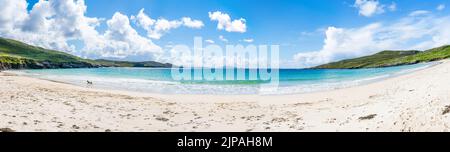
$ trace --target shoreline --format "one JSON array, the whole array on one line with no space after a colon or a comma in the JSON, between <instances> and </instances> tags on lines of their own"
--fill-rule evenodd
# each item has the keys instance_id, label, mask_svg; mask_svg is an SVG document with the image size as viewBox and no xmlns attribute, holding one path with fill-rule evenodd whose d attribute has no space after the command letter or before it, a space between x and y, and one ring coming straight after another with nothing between
<instances>
[{"instance_id":1,"label":"shoreline","mask_svg":"<svg viewBox=\"0 0 450 152\"><path fill-rule=\"evenodd\" d=\"M372 82L369 82L353 86L346 87L333 89L329 90L322 90L310 92L302 93L280 94L230 94L174 94L154 93L134 91L128 91L120 89L109 89L90 87L86 87L61 81L25 76L19 75L15 73L7 71L2 71L0 73L4 73L8 76L14 76L23 77L56 83L66 85L71 88L75 87L78 89L86 89L90 91L94 91L98 92L119 94L124 95L143 97L161 97L163 98L174 99L169 96L179 96L193 98L195 99L190 100L186 101L198 102L196 100L202 100L202 97L210 97L241 98L246 98L269 97L294 96L302 96L302 95L306 96L318 94L325 94L338 91L336 92L344 91L348 89L352 90L354 89L356 90L361 87L367 87L373 84L379 83L383 83L386 81L400 77L409 75L413 75L421 71L426 70L450 61L450 59L440 61L435 61L436 63L431 65L428 67L415 70L411 73L406 73L391 77L387 77L383 79ZM211 102L210 100L205 102ZM186 102L185 100L181 102Z\"/></svg>"},{"instance_id":2,"label":"shoreline","mask_svg":"<svg viewBox=\"0 0 450 152\"><path fill-rule=\"evenodd\" d=\"M367 82L362 82L358 84L348 86L344 86L326 89L303 92L280 93L280 94L275 93L261 94L212 94L204 93L206 94L198 93L170 93L150 92L131 90L133 91L128 91L125 89L114 89L110 87L98 87L94 86L88 87L97 91L101 91L106 92L110 91L119 92L126 94L131 94L135 95L137 94L154 96L155 95L182 95L205 96L276 96L295 95L306 94L321 93L338 90L351 88L356 87L363 86L387 80L416 72L430 68L440 64L445 61L433 61L435 62L424 63L426 64L430 64L425 67L421 67L413 70L408 73L403 73L397 74L383 78L377 78L373 80L364 80ZM22 73L20 70L7 70L1 72L6 73L13 75L27 77L41 80L70 85L78 87L87 88L87 86L58 80L47 79L45 78L34 77L27 75L23 75L16 72L18 71ZM417 63L420 64L422 63ZM371 78L373 77L368 77Z\"/></svg>"},{"instance_id":3,"label":"shoreline","mask_svg":"<svg viewBox=\"0 0 450 152\"><path fill-rule=\"evenodd\" d=\"M446 85L450 83L450 60L443 60L438 64L406 74L359 86L328 91L303 94L273 95L191 95L184 94L171 95L97 89L20 76L0 76L0 81L3 85L0 89L0 128L10 128L17 131L448 131L450 124L450 119L442 112L450 103L450 86Z\"/></svg>"}]
</instances>

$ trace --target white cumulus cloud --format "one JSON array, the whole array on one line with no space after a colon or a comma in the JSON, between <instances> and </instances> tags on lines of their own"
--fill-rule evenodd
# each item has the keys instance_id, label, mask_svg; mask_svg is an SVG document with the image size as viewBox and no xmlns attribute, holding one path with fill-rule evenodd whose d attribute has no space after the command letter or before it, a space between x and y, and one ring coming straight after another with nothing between
<instances>
[{"instance_id":1,"label":"white cumulus cloud","mask_svg":"<svg viewBox=\"0 0 450 152\"><path fill-rule=\"evenodd\" d=\"M29 13L27 10L28 3L24 0L16 0L12 1L8 0L0 0L1 5L0 7L5 7L5 9L0 8L0 18L1 22L0 29L0 36L20 40L35 45L47 48L60 50L70 52L75 52L75 47L67 43L67 41L80 39L82 35L87 33L90 29L94 29L99 23L99 19L83 16L87 8L83 0L79 0L75 1L71 0L64 1L54 0L45 1L41 0L33 6L33 7Z\"/></svg>"},{"instance_id":2,"label":"white cumulus cloud","mask_svg":"<svg viewBox=\"0 0 450 152\"><path fill-rule=\"evenodd\" d=\"M100 44L100 47L95 47L89 49L91 49L100 55L105 57L122 58L132 55L142 55L150 53L162 53L161 48L148 39L139 35L136 30L131 27L129 19L126 15L116 12L111 19L107 20L107 26L108 28L104 35L100 35L98 40L95 44L91 44L87 46L94 46ZM84 42L87 43L92 43L90 42Z\"/></svg>"},{"instance_id":3,"label":"white cumulus cloud","mask_svg":"<svg viewBox=\"0 0 450 152\"><path fill-rule=\"evenodd\" d=\"M0 30L6 30L11 29L17 26L20 26L23 22L28 16L27 9L27 2L24 0L0 0Z\"/></svg>"},{"instance_id":4,"label":"white cumulus cloud","mask_svg":"<svg viewBox=\"0 0 450 152\"><path fill-rule=\"evenodd\" d=\"M139 26L147 31L147 36L153 39L159 39L165 34L170 31L170 30L180 28L178 27L184 26L190 28L198 29L202 28L204 25L203 21L198 20L194 20L189 17L184 17L178 20L169 20L162 18L157 19L153 19L147 15L144 11L142 8L136 16L131 16L131 19L136 22L138 26Z\"/></svg>"},{"instance_id":5,"label":"white cumulus cloud","mask_svg":"<svg viewBox=\"0 0 450 152\"><path fill-rule=\"evenodd\" d=\"M153 43L151 39L140 35L131 25L130 19L127 15L117 12L109 19L106 19L86 16L87 7L84 0L40 0L32 6L31 10L27 10L28 4L26 0L0 0L0 36L8 38L15 39L31 44L51 49L60 50L84 57L101 58L107 57L112 58L126 58L132 56L148 57L148 60L153 60L163 53L161 47ZM170 21L162 18L155 20L151 18L141 10L139 15L130 17L136 21L137 25L148 31L152 31L149 35L158 38L170 30L183 26L191 28L200 28L204 26L201 21L185 17L178 20ZM106 28L104 32L99 32L96 28L102 24L106 24ZM77 46L72 43L76 42Z\"/></svg>"},{"instance_id":6,"label":"white cumulus cloud","mask_svg":"<svg viewBox=\"0 0 450 152\"><path fill-rule=\"evenodd\" d=\"M366 17L370 17L376 14L380 14L385 12L384 7L384 6L380 4L378 0L356 0L354 4L354 8L355 7L359 9L359 14ZM396 7L395 5L394 3L394 7Z\"/></svg>"},{"instance_id":7,"label":"white cumulus cloud","mask_svg":"<svg viewBox=\"0 0 450 152\"><path fill-rule=\"evenodd\" d=\"M199 29L203 27L204 25L202 21L198 20L193 20L189 17L184 17L180 20L184 23L182 24L187 27Z\"/></svg>"},{"instance_id":8,"label":"white cumulus cloud","mask_svg":"<svg viewBox=\"0 0 450 152\"><path fill-rule=\"evenodd\" d=\"M138 25L142 27L147 30L147 29L155 24L156 20L155 20L151 18L146 14L144 12L145 9L141 9L138 14L139 15L133 16L131 16L131 19L137 22L137 26Z\"/></svg>"},{"instance_id":9,"label":"white cumulus cloud","mask_svg":"<svg viewBox=\"0 0 450 152\"><path fill-rule=\"evenodd\" d=\"M229 14L223 13L219 11L215 11L217 12L208 12L210 20L218 22L217 29L222 30L224 30L228 32L237 32L242 33L246 32L247 27L246 26L246 20L242 18L234 20L231 20L231 18Z\"/></svg>"},{"instance_id":10,"label":"white cumulus cloud","mask_svg":"<svg viewBox=\"0 0 450 152\"><path fill-rule=\"evenodd\" d=\"M326 37L322 49L317 51L297 53L294 57L295 61L299 62L303 67L312 66L348 58L361 57L359 56L369 55L384 50L408 50L413 49L422 50L440 46L450 44L450 16L439 17L431 15L424 15L420 16L407 16L392 23L383 23L379 22L366 25L361 27L349 28L329 27L325 33Z\"/></svg>"}]
</instances>

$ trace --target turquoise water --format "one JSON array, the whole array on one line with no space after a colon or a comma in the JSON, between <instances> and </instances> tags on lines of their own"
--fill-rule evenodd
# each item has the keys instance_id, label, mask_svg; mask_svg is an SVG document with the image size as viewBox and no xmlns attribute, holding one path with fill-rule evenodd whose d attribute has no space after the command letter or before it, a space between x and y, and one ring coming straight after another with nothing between
<instances>
[{"instance_id":1,"label":"turquoise water","mask_svg":"<svg viewBox=\"0 0 450 152\"><path fill-rule=\"evenodd\" d=\"M29 76L45 79L64 82L82 86L110 89L145 92L152 93L177 94L283 94L302 93L329 90L365 84L395 76L412 72L416 70L422 69L433 65L435 63L429 63L425 64L421 64L384 68L362 69L316 70L310 69L279 69L279 84L276 90L262 92L261 87L271 82L262 80L258 76L256 80L249 79L249 69L245 70L246 80L229 80L226 78L233 78L233 75L222 77L227 80L220 80L207 81L203 79L207 74L194 76L194 71L198 73L202 69L196 69L192 71L192 76L203 80L184 80L180 81L172 79L171 69L128 68L104 68L82 69L56 69L34 70L27 70L17 71L17 73ZM86 80L92 81L95 84L87 86ZM234 78L237 77L235 73Z\"/></svg>"}]
</instances>

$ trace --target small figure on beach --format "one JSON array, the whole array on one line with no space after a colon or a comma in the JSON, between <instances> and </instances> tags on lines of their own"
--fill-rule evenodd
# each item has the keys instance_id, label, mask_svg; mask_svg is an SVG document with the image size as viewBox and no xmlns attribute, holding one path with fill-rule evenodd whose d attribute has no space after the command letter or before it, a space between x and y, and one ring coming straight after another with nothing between
<instances>
[{"instance_id":1,"label":"small figure on beach","mask_svg":"<svg viewBox=\"0 0 450 152\"><path fill-rule=\"evenodd\" d=\"M93 83L94 82L88 80L86 81L88 85L92 85Z\"/></svg>"}]
</instances>

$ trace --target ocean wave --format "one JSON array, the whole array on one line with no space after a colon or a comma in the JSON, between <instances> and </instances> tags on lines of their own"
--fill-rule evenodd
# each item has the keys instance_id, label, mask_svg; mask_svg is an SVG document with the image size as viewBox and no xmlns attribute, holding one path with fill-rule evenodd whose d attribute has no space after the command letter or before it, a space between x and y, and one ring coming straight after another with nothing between
<instances>
[{"instance_id":1,"label":"ocean wave","mask_svg":"<svg viewBox=\"0 0 450 152\"><path fill-rule=\"evenodd\" d=\"M305 70L299 70L299 72L292 74L292 70L285 72L292 75L281 75L279 85L271 86L269 81L252 80L240 81L175 81L160 76L152 79L144 72L150 72L149 75L154 74L156 72L148 69L136 69L132 68L124 69L108 69L101 71L94 71L97 69L55 70L36 70L14 71L16 74L63 82L81 86L120 90L134 91L150 93L177 94L225 94L229 95L238 94L287 94L306 93L344 88L365 84L408 73L432 66L434 64L418 64L420 65L398 67L374 69L350 70L337 70L323 71L320 73L316 70L304 76ZM159 75L171 76L164 71L169 69L157 69L157 72L164 72ZM136 77L133 72L137 72L144 76ZM88 85L85 81L91 81L94 85Z\"/></svg>"}]
</instances>

